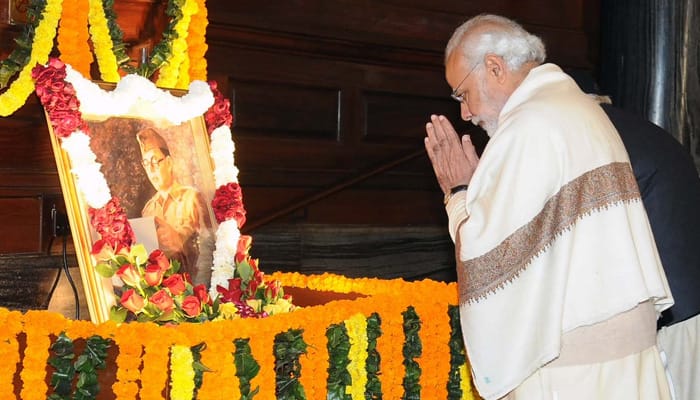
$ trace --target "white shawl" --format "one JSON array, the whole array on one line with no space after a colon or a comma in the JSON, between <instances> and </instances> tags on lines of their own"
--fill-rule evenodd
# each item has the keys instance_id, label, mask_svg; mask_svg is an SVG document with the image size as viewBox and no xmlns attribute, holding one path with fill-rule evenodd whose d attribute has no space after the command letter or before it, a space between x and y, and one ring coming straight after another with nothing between
<instances>
[{"instance_id":1,"label":"white shawl","mask_svg":"<svg viewBox=\"0 0 700 400\"><path fill-rule=\"evenodd\" d=\"M571 78L554 65L546 64L534 69L510 97L500 114L498 127L483 153L468 190L453 197L448 205L451 236L457 239L461 322L474 382L481 396L488 400L503 397L539 368L559 356L561 335L577 327L600 322L651 298L659 313L673 303L626 151L614 127L599 106L579 89Z\"/></svg>"}]
</instances>

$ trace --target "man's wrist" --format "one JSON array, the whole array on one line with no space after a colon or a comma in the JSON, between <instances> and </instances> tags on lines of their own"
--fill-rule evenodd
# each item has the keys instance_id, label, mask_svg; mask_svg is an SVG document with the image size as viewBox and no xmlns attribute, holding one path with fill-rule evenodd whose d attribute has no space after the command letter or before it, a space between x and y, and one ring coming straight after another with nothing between
<instances>
[{"instance_id":1,"label":"man's wrist","mask_svg":"<svg viewBox=\"0 0 700 400\"><path fill-rule=\"evenodd\" d=\"M468 185L464 184L462 185L458 185L453 187L445 194L444 201L444 205L447 205L450 199L453 195L457 193L468 189Z\"/></svg>"}]
</instances>

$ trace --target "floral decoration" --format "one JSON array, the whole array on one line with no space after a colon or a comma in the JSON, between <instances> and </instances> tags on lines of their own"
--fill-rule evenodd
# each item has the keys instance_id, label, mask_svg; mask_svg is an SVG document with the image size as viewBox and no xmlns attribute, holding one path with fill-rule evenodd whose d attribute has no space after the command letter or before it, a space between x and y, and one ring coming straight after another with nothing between
<instances>
[{"instance_id":1,"label":"floral decoration","mask_svg":"<svg viewBox=\"0 0 700 400\"><path fill-rule=\"evenodd\" d=\"M155 250L148 255L144 246L139 244L128 247L114 249L108 241L102 240L97 242L92 252L96 259L102 261L95 268L102 277L111 278L116 275L124 285L114 289L119 301L111 308L110 319L119 322L135 320L140 322L151 321L158 323L202 322L218 317L218 303L211 298L205 285L192 285L189 275L177 273L180 267L179 262L169 260L161 250Z\"/></svg>"},{"instance_id":2,"label":"floral decoration","mask_svg":"<svg viewBox=\"0 0 700 400\"><path fill-rule=\"evenodd\" d=\"M134 243L135 239L134 233L128 221L125 210L120 205L118 199L113 197L101 209L89 208L88 212L92 226L101 237L100 241L96 242L98 249L104 244L117 249L125 246L127 247Z\"/></svg>"},{"instance_id":3,"label":"floral decoration","mask_svg":"<svg viewBox=\"0 0 700 400\"><path fill-rule=\"evenodd\" d=\"M187 51L187 37L192 16L198 12L199 7L196 0L181 0L179 6L177 16L173 28L173 35L170 39L170 56L168 62L164 63L160 68L156 84L161 87L176 88L185 88L189 81L189 55ZM181 75L185 75L184 79L181 79ZM185 69L181 67L185 64Z\"/></svg>"},{"instance_id":4,"label":"floral decoration","mask_svg":"<svg viewBox=\"0 0 700 400\"><path fill-rule=\"evenodd\" d=\"M32 70L36 64L46 64L58 35L58 50L66 62L73 64L84 75L88 75L93 57L88 46L88 33L93 46L92 50L98 63L101 79L108 82L117 82L120 78L119 70L127 74L136 73L149 78L163 66L167 66L162 77L164 86L186 88L192 79L206 81L206 61L203 57L207 49L205 38L208 21L204 0L169 0L166 11L171 20L163 34L163 38L155 47L147 62L138 68L131 66L113 8L114 0L29 0L27 7L28 23L20 37L15 40L17 44L8 57L0 62L0 89L8 87L0 96L0 116L9 116L22 106L33 91Z\"/></svg>"},{"instance_id":5,"label":"floral decoration","mask_svg":"<svg viewBox=\"0 0 700 400\"><path fill-rule=\"evenodd\" d=\"M189 347L181 345L176 345L171 348L170 367L172 374L170 395L172 400L189 400L193 398L195 389L195 372L192 366L194 362L193 354Z\"/></svg>"},{"instance_id":6,"label":"floral decoration","mask_svg":"<svg viewBox=\"0 0 700 400\"><path fill-rule=\"evenodd\" d=\"M52 48L61 11L61 0L34 0L38 3L33 7L28 7L28 14L30 25L28 32L23 38L18 41L19 45L18 50L19 55L14 59L12 55L2 63L9 68L1 72L10 79L19 70L19 75L0 96L0 116L7 116L13 113L26 102L27 98L34 90L34 85L32 79L32 69L36 63L42 64L47 61ZM27 58L26 51L30 45L31 50ZM40 16L37 12L41 9ZM6 83L0 86L5 87Z\"/></svg>"},{"instance_id":7,"label":"floral decoration","mask_svg":"<svg viewBox=\"0 0 700 400\"><path fill-rule=\"evenodd\" d=\"M204 116L209 134L211 134L217 128L225 126L230 129L233 119L230 109L230 102L218 89L218 84L214 81L210 81L209 85L214 95L214 105L207 110Z\"/></svg>"},{"instance_id":8,"label":"floral decoration","mask_svg":"<svg viewBox=\"0 0 700 400\"><path fill-rule=\"evenodd\" d=\"M193 80L207 80L207 62L205 55L208 48L205 38L206 36L206 30L208 23L208 12L205 4L205 0L197 0L198 12L193 15L189 27L189 32L187 36L187 44L189 55L189 77Z\"/></svg>"},{"instance_id":9,"label":"floral decoration","mask_svg":"<svg viewBox=\"0 0 700 400\"><path fill-rule=\"evenodd\" d=\"M274 368L278 359L274 354L275 343L288 336L279 334L300 330L292 342L306 347L306 354L298 358L300 375L298 380L308 399L326 398L327 367L334 361L326 348L326 341L309 338L324 337L331 325L347 325L349 320L359 313L367 317L367 352L366 365L369 382L378 379L380 392L367 390L365 397L374 393L374 398L399 399L404 394L402 382L408 371L403 366L402 350L407 339L403 331L403 311L413 304L420 314L409 315L412 327L422 326L409 335L419 337L424 353L435 353L447 345L428 332L442 329L454 338L455 353L464 354L457 323L442 324L446 318L433 318L448 313L456 316L454 307L458 304L456 285L430 281L406 282L400 279L386 280L370 278L355 279L329 274L307 276L299 274L274 273L273 277L282 281L285 285L300 288L359 294L355 300L342 300L301 308L292 313L280 314L270 318L247 320L240 318L215 322L161 326L151 323L117 324L111 321L96 325L86 321L73 321L53 312L33 311L23 314L0 309L0 320L5 328L0 335L4 342L25 334L27 345L20 359L20 349L17 345L0 346L7 360L19 360L22 399L46 399L48 394L46 365L53 337L64 331L73 339L88 338L95 334L110 340L117 351L115 360L109 356L106 362L116 368L115 381L111 388L116 400L140 398L158 398L174 378L170 369L172 347L176 345L192 347L200 343L208 345L202 352L202 361L212 372L204 372L197 398L243 398L239 382L247 381L248 394L260 398L275 398L275 389L278 378ZM422 356L413 359L419 366L420 382L439 382L444 388L448 381L462 389L460 393L448 398L469 400L479 398L472 390L465 357L450 359L449 365L454 365L458 371L449 374L430 368L434 361ZM236 368L233 354L237 351L238 338L248 342L239 361L247 366L254 361L259 367L257 372ZM439 392L425 386L420 389L420 398L439 399ZM9 384L0 395L11 399L13 387ZM370 364L377 365L376 358L380 358L378 373L370 374ZM374 314L381 318L381 331L377 331ZM13 376L13 364L9 362L7 375ZM372 355L370 348L375 340L377 354ZM349 346L347 337L337 344ZM398 334L393 333L394 324L398 324ZM323 351L316 351L312 346L324 347ZM446 353L441 360L448 365ZM236 377L239 372L246 376Z\"/></svg>"},{"instance_id":10,"label":"floral decoration","mask_svg":"<svg viewBox=\"0 0 700 400\"><path fill-rule=\"evenodd\" d=\"M243 205L242 191L240 185L235 182L229 182L228 184L220 186L216 191L212 206L217 222L220 223L232 219L236 221L239 228L243 226L246 220L246 212Z\"/></svg>"},{"instance_id":11,"label":"floral decoration","mask_svg":"<svg viewBox=\"0 0 700 400\"><path fill-rule=\"evenodd\" d=\"M289 296L285 296L279 281L264 279L257 262L248 255L252 237L240 235L239 229L245 222L245 209L233 157L234 147L230 130L232 119L229 102L218 91L215 83L193 82L187 95L178 98L155 87L152 82L134 75L125 76L111 92L103 90L57 59L51 59L47 66L35 66L34 73L38 95L48 114L54 131L69 156L80 191L87 201L91 226L102 236L92 250L101 277L117 276L121 281L116 290L117 302L109 316L117 321L136 320L163 323L198 322L215 318L260 317L291 311L294 307ZM187 285L187 293L173 293L171 287L163 288L158 280L152 281L153 268L142 255L143 247L134 247L134 235L118 198L112 197L95 156L89 146L89 129L82 117L83 112L99 114L100 106L116 115L132 113L142 96L156 103L154 109L161 110L172 123L179 123L204 114L211 137L211 156L214 163L214 176L217 187L212 204L218 224L210 293L205 303L202 286L192 287L187 278L177 273L178 266L162 268L163 282L179 279ZM223 304L220 316L217 300L220 296Z\"/></svg>"},{"instance_id":12,"label":"floral decoration","mask_svg":"<svg viewBox=\"0 0 700 400\"><path fill-rule=\"evenodd\" d=\"M116 22L116 16L113 11L113 4L114 0L107 0L99 1L91 0L89 2L88 18L89 24L89 30L92 40L93 48L102 80L109 82L116 82L120 79L119 70L120 68L129 73L133 72L133 68L127 63L131 60L126 53L122 38L123 34Z\"/></svg>"},{"instance_id":13,"label":"floral decoration","mask_svg":"<svg viewBox=\"0 0 700 400\"><path fill-rule=\"evenodd\" d=\"M90 76L90 65L94 59L89 45L88 18L89 7L88 0L63 0L62 7L62 13L57 34L57 46L63 61L71 65L78 71L84 75Z\"/></svg>"}]
</instances>

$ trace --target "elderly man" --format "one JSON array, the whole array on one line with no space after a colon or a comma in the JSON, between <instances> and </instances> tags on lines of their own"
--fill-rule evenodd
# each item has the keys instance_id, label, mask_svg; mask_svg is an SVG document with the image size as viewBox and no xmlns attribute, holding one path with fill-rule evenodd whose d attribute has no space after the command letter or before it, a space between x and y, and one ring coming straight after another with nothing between
<instances>
[{"instance_id":1,"label":"elderly man","mask_svg":"<svg viewBox=\"0 0 700 400\"><path fill-rule=\"evenodd\" d=\"M452 97L461 103L461 117L483 127L491 138L479 160L467 135L461 140L444 116L432 116L426 128L425 146L445 197L450 233L455 241L462 327L475 385L484 399L669 399L671 395L656 341L656 321L659 312L671 306L673 302L625 148L614 127L596 101L584 94L570 77L554 64L544 64L545 50L541 40L511 20L493 15L480 15L466 22L455 31L445 50L446 78L453 89Z\"/></svg>"}]
</instances>

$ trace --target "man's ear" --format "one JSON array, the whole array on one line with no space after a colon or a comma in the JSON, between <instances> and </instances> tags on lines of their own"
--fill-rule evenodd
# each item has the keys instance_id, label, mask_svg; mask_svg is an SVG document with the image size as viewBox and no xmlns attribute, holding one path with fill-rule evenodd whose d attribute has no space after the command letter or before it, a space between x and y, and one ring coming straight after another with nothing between
<instances>
[{"instance_id":1,"label":"man's ear","mask_svg":"<svg viewBox=\"0 0 700 400\"><path fill-rule=\"evenodd\" d=\"M505 62L503 58L497 55L493 54L487 54L484 59L485 61L486 72L489 77L495 79L499 84L503 83L506 79L508 70Z\"/></svg>"}]
</instances>

